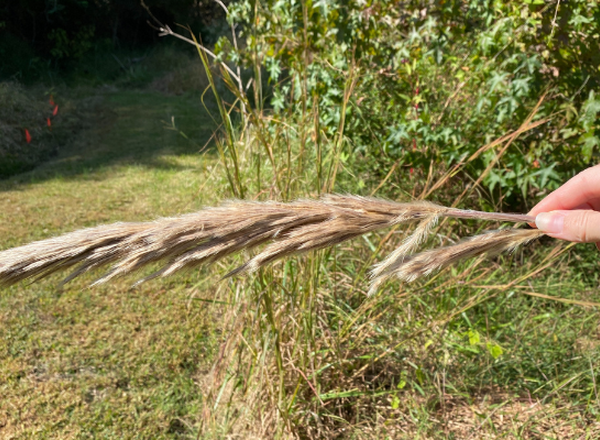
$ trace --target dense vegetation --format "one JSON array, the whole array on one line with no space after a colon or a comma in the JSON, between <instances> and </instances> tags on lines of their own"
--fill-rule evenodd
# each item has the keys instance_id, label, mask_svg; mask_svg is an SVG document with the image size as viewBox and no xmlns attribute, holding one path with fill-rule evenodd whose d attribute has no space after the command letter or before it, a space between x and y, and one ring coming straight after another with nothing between
<instances>
[{"instance_id":1,"label":"dense vegetation","mask_svg":"<svg viewBox=\"0 0 600 440\"><path fill-rule=\"evenodd\" d=\"M459 207L525 210L575 172L598 160L600 153L600 12L596 1L381 1L369 3L328 0L311 2L242 0L228 4L227 23L201 33L203 45L213 40L216 60L199 48L200 62L170 48L152 49L143 62L133 62L107 41L108 52L95 52L97 73L80 74L86 56L74 50L61 60L51 49L35 48L54 81L91 86L110 83L109 110L127 95L118 112L147 110L147 117L102 125L116 128L89 161L81 151L87 129L67 148L58 140L57 162L6 181L4 190L20 205L43 212L46 191L70 201L74 176L84 175L86 195L102 207L102 196L95 197L95 178L112 189L106 201L110 214L67 223L75 228L106 220L168 214L163 205L179 211L231 197L287 200L336 191L401 199L428 199ZM171 366L148 340L164 384L147 385L147 364L137 352L128 365L118 361L119 353L112 350L108 370L90 374L96 397L74 398L72 436L109 435L122 428L131 439L159 430L161 438L213 437L304 438L555 438L596 437L600 429L597 383L600 348L596 319L599 280L596 249L546 240L492 261L477 259L413 285L389 284L376 295L367 297L368 267L399 244L409 231L397 229L280 263L247 277L216 283L238 260L157 285L156 290L203 303L182 326L170 323L150 283L143 288L147 316L157 312L172 330L187 335L172 346L177 365ZM61 322L42 320L39 316L83 313L79 308L37 303L57 282L52 280L33 291L21 286L3 296L7 388L13 402L31 374L27 366L39 337L55 374L72 374L83 389L89 380L57 360L56 350L68 350L70 362L78 364L77 351L64 337L57 348L39 334L47 324L60 334ZM195 159L169 141L165 147L136 131L136 124L150 132L152 118L179 141L200 148L210 139L190 122L184 129L166 115L159 120L154 111L179 93L185 106L202 102L219 122L213 151ZM34 120L46 112L51 86L55 102L73 92L54 82L43 90L7 84ZM435 228L427 245L447 244L492 225L452 221ZM157 27L182 19L179 2L168 16L164 2L149 3ZM38 220L28 235L20 225L21 242L64 230ZM109 8L89 42L105 40L116 11ZM68 21L72 5L65 1L63 26L70 39L90 23ZM200 326L207 336L202 360L185 349L183 339L199 350L193 334ZM10 122L12 149L27 147L22 122ZM144 194L127 210L115 194L130 187ZM9 310L29 311L28 336L16 331L20 315ZM112 303L127 289L121 282L101 293ZM162 348L170 344L154 334L163 326L136 315L149 329ZM129 379L127 388L109 380L111 368ZM102 358L103 347L90 343L85 356ZM69 290L75 301L85 300L80 282ZM199 174L188 185L177 175L194 169ZM106 74L112 50L125 65L112 62L113 74ZM185 397L169 386L184 377ZM34 200L20 199L18 188L31 181L24 194ZM40 416L48 439L54 434L48 423ZM99 319L117 321L105 308ZM27 102L31 91L38 93L37 104ZM115 147L122 137L136 144ZM103 100L92 108L107 111ZM135 87L142 98L124 91Z\"/></svg>"},{"instance_id":2,"label":"dense vegetation","mask_svg":"<svg viewBox=\"0 0 600 440\"><path fill-rule=\"evenodd\" d=\"M147 24L148 14L139 0L110 0L106 1L68 0L47 1L43 0L25 0L16 2L4 2L0 7L0 55L4 61L0 65L0 78L12 77L29 82L50 77L59 82L66 75L74 74L107 81L114 78L121 67L126 68L147 54L159 38L156 32ZM147 0L147 6L151 7L154 14L162 19L188 25L197 32L201 30L208 41L222 32L223 11L215 2L184 0L173 1L159 0ZM116 66L108 73L102 63ZM112 55L124 58L115 63Z\"/></svg>"},{"instance_id":3,"label":"dense vegetation","mask_svg":"<svg viewBox=\"0 0 600 440\"><path fill-rule=\"evenodd\" d=\"M217 142L232 195L289 199L335 191L441 200L446 204L526 210L541 196L584 167L596 162L599 155L598 100L600 23L598 7L594 2L544 3L540 2L418 1L372 3L325 1L300 3L283 1L258 3L241 1L230 5L228 21L240 34L221 38L215 48L219 62L240 67L237 73L221 64L222 79L236 99L229 107L215 87L215 98L222 103L222 136ZM599 283L592 254L540 277L536 276L566 250L559 244L545 256L543 247L486 266L479 261L415 287L391 288L375 298L364 297L365 268L390 244L392 233L344 248L346 253L326 252L262 273L245 285L245 298L227 296L237 308L228 347L236 346L229 369L219 361L219 393L209 395L219 404L224 389L231 392L225 411L213 430L246 429L257 416L264 432L310 436L361 436L360 420L378 436L402 437L400 425L413 423L431 435L453 436L451 428L422 422L410 397L421 396L429 402L419 407L427 413L448 406L446 392L473 401L479 393L525 392L548 399L573 380L579 383L573 397L585 389L591 392L595 379L584 386L582 368L594 372L595 359L587 358L591 369L562 362L579 356L551 348L558 325L566 338L577 318L558 319L544 329L528 319L543 320L546 312L515 292L548 297L591 288ZM478 229L480 225L446 224L435 230L443 243ZM524 360L534 332L539 337L540 358ZM240 402L271 401L271 409L241 406ZM554 370L554 379L549 379L547 367ZM210 60L199 50L206 67ZM239 122L229 116L236 109ZM589 404L587 415L597 413Z\"/></svg>"},{"instance_id":4,"label":"dense vegetation","mask_svg":"<svg viewBox=\"0 0 600 440\"><path fill-rule=\"evenodd\" d=\"M514 204L541 190L555 187L557 183L593 161L600 148L600 133L596 122L600 101L595 94L600 84L600 9L596 2L576 1L563 3L536 1L514 2L490 1L379 1L374 3L327 1L300 3L283 1L259 3L244 1L232 5L229 21L244 23L245 48L236 52L223 36L218 45L223 57L250 67L255 62L264 67L273 90L268 102L276 115L303 115L318 107L320 129L334 137L343 119L347 154L368 156L367 168L382 177L393 162L426 176L430 167L447 168L466 163L465 172L474 180L491 165L483 180L489 198ZM516 131L530 115L532 122L543 122L515 139L499 158L492 147L480 151L483 145Z\"/></svg>"}]
</instances>

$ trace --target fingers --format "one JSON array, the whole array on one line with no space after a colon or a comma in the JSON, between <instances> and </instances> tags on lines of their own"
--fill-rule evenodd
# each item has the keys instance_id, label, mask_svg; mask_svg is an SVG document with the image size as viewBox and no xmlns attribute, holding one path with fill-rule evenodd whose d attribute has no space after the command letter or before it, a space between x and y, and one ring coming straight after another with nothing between
<instances>
[{"instance_id":1,"label":"fingers","mask_svg":"<svg viewBox=\"0 0 600 440\"><path fill-rule=\"evenodd\" d=\"M558 211L544 212L537 215L536 220L536 226L541 230L555 238L576 242L600 242L600 213L592 210L572 210L568 211L560 210Z\"/></svg>"},{"instance_id":2,"label":"fingers","mask_svg":"<svg viewBox=\"0 0 600 440\"><path fill-rule=\"evenodd\" d=\"M550 194L530 211L530 215L535 216L540 213L557 210L590 209L600 211L600 165L596 165L575 176L558 189Z\"/></svg>"}]
</instances>

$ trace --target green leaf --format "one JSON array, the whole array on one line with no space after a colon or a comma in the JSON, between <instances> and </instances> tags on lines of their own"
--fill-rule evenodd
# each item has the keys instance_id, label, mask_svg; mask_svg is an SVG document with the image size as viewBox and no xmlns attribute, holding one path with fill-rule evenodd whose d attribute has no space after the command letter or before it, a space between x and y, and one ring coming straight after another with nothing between
<instances>
[{"instance_id":1,"label":"green leaf","mask_svg":"<svg viewBox=\"0 0 600 440\"><path fill-rule=\"evenodd\" d=\"M473 330L469 330L468 332L469 342L471 346L478 345L480 342L480 336L478 332Z\"/></svg>"},{"instance_id":2,"label":"green leaf","mask_svg":"<svg viewBox=\"0 0 600 440\"><path fill-rule=\"evenodd\" d=\"M585 131L593 130L593 126L597 119L597 116L600 111L600 98L597 99L593 90L591 90L588 98L582 106L581 114L580 119L581 124Z\"/></svg>"},{"instance_id":3,"label":"green leaf","mask_svg":"<svg viewBox=\"0 0 600 440\"><path fill-rule=\"evenodd\" d=\"M583 135L579 138L579 142L582 146L581 155L582 153L582 158L585 162L589 162L591 159L595 148L600 146L600 138L594 135L594 131L589 131Z\"/></svg>"},{"instance_id":4,"label":"green leaf","mask_svg":"<svg viewBox=\"0 0 600 440\"><path fill-rule=\"evenodd\" d=\"M503 350L498 344L489 342L486 344L488 350L490 354L494 359L498 359L503 354Z\"/></svg>"},{"instance_id":5,"label":"green leaf","mask_svg":"<svg viewBox=\"0 0 600 440\"><path fill-rule=\"evenodd\" d=\"M560 130L563 139L567 139L576 135L579 133L579 130L571 128L567 128Z\"/></svg>"},{"instance_id":6,"label":"green leaf","mask_svg":"<svg viewBox=\"0 0 600 440\"><path fill-rule=\"evenodd\" d=\"M398 397L399 396L393 396L391 403L391 408L393 409L397 409L399 408L400 400Z\"/></svg>"},{"instance_id":7,"label":"green leaf","mask_svg":"<svg viewBox=\"0 0 600 440\"><path fill-rule=\"evenodd\" d=\"M425 375L420 366L416 371L416 377L420 385L424 385L423 384L425 381Z\"/></svg>"}]
</instances>

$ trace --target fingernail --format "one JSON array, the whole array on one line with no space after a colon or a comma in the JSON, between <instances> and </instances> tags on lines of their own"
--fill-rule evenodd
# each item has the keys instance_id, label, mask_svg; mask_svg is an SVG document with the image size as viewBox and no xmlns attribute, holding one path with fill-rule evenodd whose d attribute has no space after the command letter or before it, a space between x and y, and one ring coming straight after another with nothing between
<instances>
[{"instance_id":1,"label":"fingernail","mask_svg":"<svg viewBox=\"0 0 600 440\"><path fill-rule=\"evenodd\" d=\"M563 229L565 214L547 212L538 214L535 221L537 228L544 232L551 233L561 233Z\"/></svg>"}]
</instances>

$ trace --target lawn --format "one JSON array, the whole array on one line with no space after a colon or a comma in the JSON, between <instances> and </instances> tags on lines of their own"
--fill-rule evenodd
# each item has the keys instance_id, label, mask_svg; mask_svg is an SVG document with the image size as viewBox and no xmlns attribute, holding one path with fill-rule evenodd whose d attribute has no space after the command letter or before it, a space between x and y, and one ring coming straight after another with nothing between
<instances>
[{"instance_id":1,"label":"lawn","mask_svg":"<svg viewBox=\"0 0 600 440\"><path fill-rule=\"evenodd\" d=\"M199 291L209 294L214 284L206 283L207 273L194 272L131 289L132 279L122 280L105 287L89 289L90 276L59 289L59 277L2 290L0 297L0 436L4 439L131 438L180 438L196 429L202 403L202 391L199 385L210 366L217 332L212 319L203 313L204 302L194 300ZM95 101L90 126L75 133L57 157L32 171L1 182L0 247L6 248L87 226L116 221L146 220L198 209L219 199L217 191L203 190L210 181L216 161L210 147L200 154L201 147L170 128L173 117L178 129L197 142L207 143L216 126L196 95L173 96L150 90L94 91Z\"/></svg>"}]
</instances>

